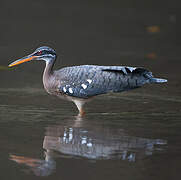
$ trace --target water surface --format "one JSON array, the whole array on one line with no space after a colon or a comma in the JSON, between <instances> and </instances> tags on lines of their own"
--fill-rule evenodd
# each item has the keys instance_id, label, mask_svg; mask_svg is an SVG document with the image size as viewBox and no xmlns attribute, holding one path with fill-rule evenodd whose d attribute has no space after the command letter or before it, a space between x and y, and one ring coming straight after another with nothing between
<instances>
[{"instance_id":1,"label":"water surface","mask_svg":"<svg viewBox=\"0 0 181 180\"><path fill-rule=\"evenodd\" d=\"M150 94L144 90L136 90L131 92L113 95L100 96L87 105L87 115L83 118L76 117L77 109L69 102L63 101L47 95L43 90L39 89L24 88L26 89L0 89L1 102L0 107L1 113L0 117L1 121L0 131L1 147L1 178L12 179L27 178L31 179L41 176L53 179L59 178L66 179L74 178L87 179L119 179L123 177L127 179L134 177L136 179L157 179L162 178L167 179L178 176L176 168L180 163L180 125L180 111L175 106L181 105L181 100L177 97L170 97ZM12 172L7 174L7 169Z\"/></svg>"}]
</instances>

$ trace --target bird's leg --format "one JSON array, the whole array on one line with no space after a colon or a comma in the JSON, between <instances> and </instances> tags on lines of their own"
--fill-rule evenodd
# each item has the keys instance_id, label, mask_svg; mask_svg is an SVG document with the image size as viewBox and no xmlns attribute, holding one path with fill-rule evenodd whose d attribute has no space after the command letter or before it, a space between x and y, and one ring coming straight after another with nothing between
<instances>
[{"instance_id":1,"label":"bird's leg","mask_svg":"<svg viewBox=\"0 0 181 180\"><path fill-rule=\"evenodd\" d=\"M85 111L82 109L80 109L79 112L78 116L83 117L85 115Z\"/></svg>"},{"instance_id":2,"label":"bird's leg","mask_svg":"<svg viewBox=\"0 0 181 180\"><path fill-rule=\"evenodd\" d=\"M79 115L77 115L81 117L85 115L85 111L83 110L83 106L85 103L86 102L78 99L75 100L73 100L73 101L76 105L79 111Z\"/></svg>"}]
</instances>

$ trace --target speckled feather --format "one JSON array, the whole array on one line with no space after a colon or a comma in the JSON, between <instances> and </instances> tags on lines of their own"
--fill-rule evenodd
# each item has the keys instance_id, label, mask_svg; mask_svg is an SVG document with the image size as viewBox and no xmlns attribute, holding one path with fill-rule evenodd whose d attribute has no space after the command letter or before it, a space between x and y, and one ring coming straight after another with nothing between
<instances>
[{"instance_id":1,"label":"speckled feather","mask_svg":"<svg viewBox=\"0 0 181 180\"><path fill-rule=\"evenodd\" d=\"M100 66L88 65L85 65L81 66L76 66L63 68L57 71L53 71L58 85L58 89L57 89L61 94L65 94L71 96L81 98L87 98L98 95L103 94L110 92L119 92L136 88L141 86L145 84L145 83L149 83L149 79L153 78L152 77L152 73L147 70L143 68L138 68L119 66Z\"/></svg>"}]
</instances>

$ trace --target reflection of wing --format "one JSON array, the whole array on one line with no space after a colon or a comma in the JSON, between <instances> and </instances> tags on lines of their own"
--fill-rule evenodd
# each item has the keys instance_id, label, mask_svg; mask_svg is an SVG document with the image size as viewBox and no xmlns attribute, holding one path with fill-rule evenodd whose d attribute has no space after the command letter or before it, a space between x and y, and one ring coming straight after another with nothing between
<instances>
[{"instance_id":1,"label":"reflection of wing","mask_svg":"<svg viewBox=\"0 0 181 180\"><path fill-rule=\"evenodd\" d=\"M122 132L118 131L107 131L103 130L102 133L100 128L96 129L96 128L92 131L86 129L78 128L65 128L62 126L51 127L47 128L47 133L46 131L47 136L45 136L43 146L46 149L51 149L69 155L85 157L91 159L112 159L116 158L124 160L135 161L135 156L141 158L147 155L152 155L153 151L157 151L156 147L167 144L167 142L163 140L157 139L150 139L142 138L131 136L126 135L122 130Z\"/></svg>"},{"instance_id":2,"label":"reflection of wing","mask_svg":"<svg viewBox=\"0 0 181 180\"><path fill-rule=\"evenodd\" d=\"M58 71L55 71L55 75L57 76L57 82L60 79L59 85L60 83L59 90L60 92L71 96L74 96L82 98L86 98L97 95L102 94L104 94L108 92L119 92L139 87L148 82L148 76L145 75L151 75L151 72L148 71L142 68L138 68L119 66L101 66L85 65L83 66L77 66L64 68Z\"/></svg>"}]
</instances>

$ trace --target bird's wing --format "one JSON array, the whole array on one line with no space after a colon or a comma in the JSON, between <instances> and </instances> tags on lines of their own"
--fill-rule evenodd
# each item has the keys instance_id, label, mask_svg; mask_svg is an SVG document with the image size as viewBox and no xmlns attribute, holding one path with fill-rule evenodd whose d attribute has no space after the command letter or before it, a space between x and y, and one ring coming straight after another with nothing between
<instances>
[{"instance_id":1,"label":"bird's wing","mask_svg":"<svg viewBox=\"0 0 181 180\"><path fill-rule=\"evenodd\" d=\"M149 79L145 75L149 74L151 77L151 72L147 71L146 69L120 66L94 66L86 65L84 66L76 66L72 67L64 68L56 72L58 76L59 86L59 88L58 88L60 92L68 95L80 98L88 98L96 95L103 94L110 92L119 92L131 89L142 86L145 82L146 84L146 79Z\"/></svg>"}]
</instances>

